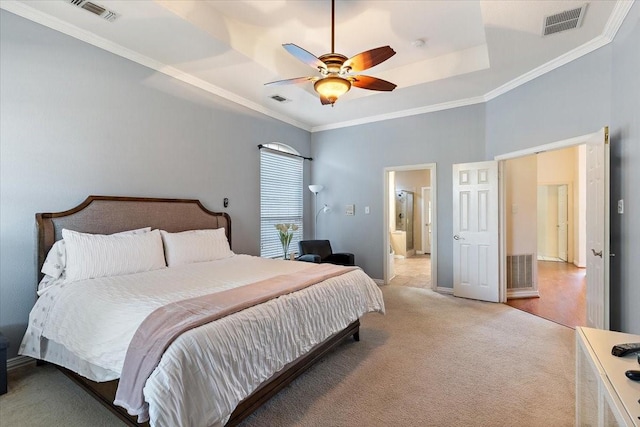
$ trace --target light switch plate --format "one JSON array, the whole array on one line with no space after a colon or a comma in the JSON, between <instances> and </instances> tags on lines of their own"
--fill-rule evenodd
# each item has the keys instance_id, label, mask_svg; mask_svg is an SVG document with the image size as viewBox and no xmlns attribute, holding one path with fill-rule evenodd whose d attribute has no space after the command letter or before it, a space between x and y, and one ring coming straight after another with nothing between
<instances>
[{"instance_id":1,"label":"light switch plate","mask_svg":"<svg viewBox=\"0 0 640 427\"><path fill-rule=\"evenodd\" d=\"M622 199L618 200L618 204L617 211L618 209L618 214L623 214L624 212L624 201L625 200Z\"/></svg>"},{"instance_id":2,"label":"light switch plate","mask_svg":"<svg viewBox=\"0 0 640 427\"><path fill-rule=\"evenodd\" d=\"M353 216L355 213L355 205L351 204L350 205L346 205L345 214L349 216Z\"/></svg>"},{"instance_id":3,"label":"light switch plate","mask_svg":"<svg viewBox=\"0 0 640 427\"><path fill-rule=\"evenodd\" d=\"M364 211L365 214L370 214L370 208L369 206L365 206Z\"/></svg>"}]
</instances>

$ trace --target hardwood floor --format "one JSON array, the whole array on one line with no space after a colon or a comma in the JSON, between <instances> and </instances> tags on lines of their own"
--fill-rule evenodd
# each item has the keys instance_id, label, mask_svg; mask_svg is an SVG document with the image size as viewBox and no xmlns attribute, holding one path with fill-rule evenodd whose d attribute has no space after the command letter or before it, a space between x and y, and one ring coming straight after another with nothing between
<instances>
[{"instance_id":1,"label":"hardwood floor","mask_svg":"<svg viewBox=\"0 0 640 427\"><path fill-rule=\"evenodd\" d=\"M578 268L571 264L563 262L543 261L538 261L538 282L540 297L508 300L507 304L513 307L550 320L572 328L579 326L586 326L586 270ZM399 286L405 286L431 289L431 267L429 255L418 255L413 257L394 260L394 268L396 276L389 284Z\"/></svg>"},{"instance_id":2,"label":"hardwood floor","mask_svg":"<svg viewBox=\"0 0 640 427\"><path fill-rule=\"evenodd\" d=\"M553 321L572 328L579 326L586 326L586 269L577 268L573 264L562 262L538 261L538 283L540 298L513 299L508 301L508 305L530 313Z\"/></svg>"}]
</instances>

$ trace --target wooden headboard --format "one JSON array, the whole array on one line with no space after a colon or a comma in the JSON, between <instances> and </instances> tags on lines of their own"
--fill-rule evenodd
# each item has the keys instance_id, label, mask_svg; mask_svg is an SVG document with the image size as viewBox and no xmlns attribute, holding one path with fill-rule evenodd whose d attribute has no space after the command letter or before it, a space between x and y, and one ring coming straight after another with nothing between
<instances>
[{"instance_id":1,"label":"wooden headboard","mask_svg":"<svg viewBox=\"0 0 640 427\"><path fill-rule=\"evenodd\" d=\"M62 212L36 214L37 234L37 260L38 282L42 279L41 269L47 254L55 242L62 238L61 232L63 228L86 233L99 234L108 234L145 227L175 232L198 229L211 229L224 228L230 245L231 245L231 220L228 214L209 211L196 199L173 199L97 196L89 196L84 202L72 209Z\"/></svg>"}]
</instances>

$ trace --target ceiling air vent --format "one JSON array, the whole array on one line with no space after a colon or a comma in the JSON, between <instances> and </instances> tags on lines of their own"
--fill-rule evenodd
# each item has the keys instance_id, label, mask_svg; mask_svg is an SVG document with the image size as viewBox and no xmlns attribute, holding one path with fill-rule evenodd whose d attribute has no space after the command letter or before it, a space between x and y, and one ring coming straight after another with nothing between
<instances>
[{"instance_id":1,"label":"ceiling air vent","mask_svg":"<svg viewBox=\"0 0 640 427\"><path fill-rule=\"evenodd\" d=\"M274 95L270 97L270 98L278 102L282 103L286 102L290 102L291 100L288 99L279 95Z\"/></svg>"},{"instance_id":2,"label":"ceiling air vent","mask_svg":"<svg viewBox=\"0 0 640 427\"><path fill-rule=\"evenodd\" d=\"M578 28L582 22L586 11L587 3L578 8L565 11L560 13L545 17L544 21L543 34L544 36L572 29Z\"/></svg>"},{"instance_id":3,"label":"ceiling air vent","mask_svg":"<svg viewBox=\"0 0 640 427\"><path fill-rule=\"evenodd\" d=\"M115 21L119 16L118 14L99 5L90 1L84 0L68 0L70 4L81 8L101 17L102 18L110 22Z\"/></svg>"}]
</instances>

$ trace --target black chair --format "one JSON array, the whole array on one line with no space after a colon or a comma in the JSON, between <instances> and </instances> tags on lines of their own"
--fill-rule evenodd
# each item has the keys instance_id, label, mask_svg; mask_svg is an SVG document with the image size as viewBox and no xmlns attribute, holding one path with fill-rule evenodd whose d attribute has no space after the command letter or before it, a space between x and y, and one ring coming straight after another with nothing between
<instances>
[{"instance_id":1,"label":"black chair","mask_svg":"<svg viewBox=\"0 0 640 427\"><path fill-rule=\"evenodd\" d=\"M302 261L318 263L329 263L348 266L355 266L355 258L353 253L333 253L329 240L304 240L299 242L299 246L300 256L295 259Z\"/></svg>"}]
</instances>

